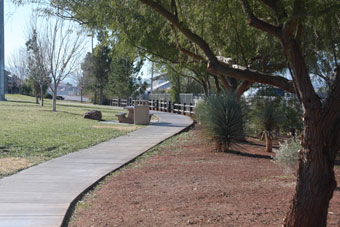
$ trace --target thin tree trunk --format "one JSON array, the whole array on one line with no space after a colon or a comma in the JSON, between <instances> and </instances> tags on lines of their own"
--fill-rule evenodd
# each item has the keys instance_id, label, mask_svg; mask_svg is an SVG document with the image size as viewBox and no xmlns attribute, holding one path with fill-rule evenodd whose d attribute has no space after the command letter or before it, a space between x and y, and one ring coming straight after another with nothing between
<instances>
[{"instance_id":1,"label":"thin tree trunk","mask_svg":"<svg viewBox=\"0 0 340 227\"><path fill-rule=\"evenodd\" d=\"M94 97L93 104L97 104L97 91L95 88L94 93Z\"/></svg>"},{"instance_id":2,"label":"thin tree trunk","mask_svg":"<svg viewBox=\"0 0 340 227\"><path fill-rule=\"evenodd\" d=\"M82 94L83 89L81 87L80 92L81 100L80 100L82 104L83 100L83 92Z\"/></svg>"},{"instance_id":3,"label":"thin tree trunk","mask_svg":"<svg viewBox=\"0 0 340 227\"><path fill-rule=\"evenodd\" d=\"M208 87L206 83L202 80L201 83L203 89L203 93L206 95L208 95L209 91L208 93Z\"/></svg>"},{"instance_id":4,"label":"thin tree trunk","mask_svg":"<svg viewBox=\"0 0 340 227\"><path fill-rule=\"evenodd\" d=\"M56 112L56 103L57 89L57 85L55 82L53 93L53 98L52 111L55 112Z\"/></svg>"},{"instance_id":5,"label":"thin tree trunk","mask_svg":"<svg viewBox=\"0 0 340 227\"><path fill-rule=\"evenodd\" d=\"M222 142L218 140L216 142L216 150L217 152L221 152L222 150Z\"/></svg>"},{"instance_id":6,"label":"thin tree trunk","mask_svg":"<svg viewBox=\"0 0 340 227\"><path fill-rule=\"evenodd\" d=\"M40 105L43 106L44 106L43 93L43 87L41 84L40 89L40 97L41 101Z\"/></svg>"},{"instance_id":7,"label":"thin tree trunk","mask_svg":"<svg viewBox=\"0 0 340 227\"><path fill-rule=\"evenodd\" d=\"M265 132L266 149L266 152L272 152L272 139L269 133L267 132Z\"/></svg>"},{"instance_id":8,"label":"thin tree trunk","mask_svg":"<svg viewBox=\"0 0 340 227\"><path fill-rule=\"evenodd\" d=\"M217 91L218 96L221 92L221 90L219 84L218 78L215 76L213 76L215 84Z\"/></svg>"},{"instance_id":9,"label":"thin tree trunk","mask_svg":"<svg viewBox=\"0 0 340 227\"><path fill-rule=\"evenodd\" d=\"M207 80L208 90L208 94L212 93L211 92L211 84L209 78Z\"/></svg>"},{"instance_id":10,"label":"thin tree trunk","mask_svg":"<svg viewBox=\"0 0 340 227\"><path fill-rule=\"evenodd\" d=\"M100 87L99 96L99 104L102 105L103 105L103 87Z\"/></svg>"},{"instance_id":11,"label":"thin tree trunk","mask_svg":"<svg viewBox=\"0 0 340 227\"><path fill-rule=\"evenodd\" d=\"M35 92L36 104L39 104L39 101L38 92Z\"/></svg>"}]
</instances>

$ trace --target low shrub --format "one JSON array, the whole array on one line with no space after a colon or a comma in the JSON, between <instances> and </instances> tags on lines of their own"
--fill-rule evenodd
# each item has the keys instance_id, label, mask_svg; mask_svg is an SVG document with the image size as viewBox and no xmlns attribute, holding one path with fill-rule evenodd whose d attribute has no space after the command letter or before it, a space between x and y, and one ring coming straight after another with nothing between
<instances>
[{"instance_id":1,"label":"low shrub","mask_svg":"<svg viewBox=\"0 0 340 227\"><path fill-rule=\"evenodd\" d=\"M50 94L48 93L44 95L44 98L48 99L52 99L54 97Z\"/></svg>"},{"instance_id":2,"label":"low shrub","mask_svg":"<svg viewBox=\"0 0 340 227\"><path fill-rule=\"evenodd\" d=\"M282 121L282 114L279 110L278 105L275 101L267 100L262 101L262 100L255 103L254 104L253 109L251 115L252 122L257 130L259 130L261 138L266 140L266 152L272 152L272 139L274 138L275 132L279 132L279 126Z\"/></svg>"},{"instance_id":3,"label":"low shrub","mask_svg":"<svg viewBox=\"0 0 340 227\"><path fill-rule=\"evenodd\" d=\"M302 148L300 144L292 138L287 140L286 140L282 143L279 144L279 148L278 150L274 150L275 153L274 162L281 166L286 172L292 174L296 175L296 171L298 166L299 153L298 151Z\"/></svg>"},{"instance_id":4,"label":"low shrub","mask_svg":"<svg viewBox=\"0 0 340 227\"><path fill-rule=\"evenodd\" d=\"M243 119L242 106L237 98L232 94L225 94L221 95L212 95L206 98L204 102L199 103L195 110L197 119L201 123L203 130L209 138L216 142L216 147L218 151L228 151L231 145L239 140L244 139L243 126Z\"/></svg>"}]
</instances>

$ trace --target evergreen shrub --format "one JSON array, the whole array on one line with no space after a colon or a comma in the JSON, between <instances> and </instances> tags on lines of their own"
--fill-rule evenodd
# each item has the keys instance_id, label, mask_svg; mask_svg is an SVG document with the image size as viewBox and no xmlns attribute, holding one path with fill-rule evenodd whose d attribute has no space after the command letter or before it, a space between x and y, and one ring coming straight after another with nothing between
<instances>
[{"instance_id":1,"label":"evergreen shrub","mask_svg":"<svg viewBox=\"0 0 340 227\"><path fill-rule=\"evenodd\" d=\"M201 123L203 130L209 138L216 142L216 147L218 151L228 151L231 145L236 142L240 140L244 139L243 126L243 119L242 106L236 96L232 94L224 94L222 95L212 95L207 97L205 101L198 104L195 109L197 119Z\"/></svg>"}]
</instances>

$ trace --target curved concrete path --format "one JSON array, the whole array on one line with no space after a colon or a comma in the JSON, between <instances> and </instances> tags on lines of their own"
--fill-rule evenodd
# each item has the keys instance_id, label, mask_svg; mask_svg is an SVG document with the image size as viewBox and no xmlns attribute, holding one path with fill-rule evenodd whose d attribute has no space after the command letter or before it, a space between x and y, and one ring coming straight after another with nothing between
<instances>
[{"instance_id":1,"label":"curved concrete path","mask_svg":"<svg viewBox=\"0 0 340 227\"><path fill-rule=\"evenodd\" d=\"M159 118L159 122L135 131L128 134L80 151L69 154L46 162L30 168L13 175L0 180L0 226L5 227L28 226L36 227L61 226L66 213L71 204L79 195L90 187L100 179L148 150L157 144L190 126L193 122L189 117L167 113L159 112L154 112Z\"/></svg>"}]
</instances>

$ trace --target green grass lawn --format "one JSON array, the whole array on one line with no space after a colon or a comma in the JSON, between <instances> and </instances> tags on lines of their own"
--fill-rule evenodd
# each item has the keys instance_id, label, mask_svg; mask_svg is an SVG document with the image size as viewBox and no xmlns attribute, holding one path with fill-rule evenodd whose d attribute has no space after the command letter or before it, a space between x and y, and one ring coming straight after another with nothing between
<instances>
[{"instance_id":1,"label":"green grass lawn","mask_svg":"<svg viewBox=\"0 0 340 227\"><path fill-rule=\"evenodd\" d=\"M115 137L123 135L137 128L133 125L122 125L106 124L96 121L82 118L86 112L92 110L100 110L103 116L103 120L109 121L116 120L115 114L122 111L122 110L107 106L96 106L88 104L72 103L65 101L57 101L57 112L51 112L51 100L45 100L45 106L36 105L34 98L20 95L6 95L8 102L0 102L0 159L17 158L23 158L34 164L71 152L97 144ZM0 175L5 175L10 173L1 173L0 169Z\"/></svg>"}]
</instances>

